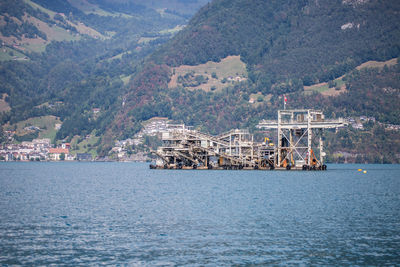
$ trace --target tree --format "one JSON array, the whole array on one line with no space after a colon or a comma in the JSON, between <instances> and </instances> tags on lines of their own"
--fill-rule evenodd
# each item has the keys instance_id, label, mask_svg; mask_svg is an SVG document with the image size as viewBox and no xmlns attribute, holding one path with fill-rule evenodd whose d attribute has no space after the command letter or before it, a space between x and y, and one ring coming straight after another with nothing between
<instances>
[{"instance_id":1,"label":"tree","mask_svg":"<svg viewBox=\"0 0 400 267\"><path fill-rule=\"evenodd\" d=\"M3 128L4 127L0 126L0 144L4 143L4 141L5 143L7 139L4 133Z\"/></svg>"},{"instance_id":2,"label":"tree","mask_svg":"<svg viewBox=\"0 0 400 267\"><path fill-rule=\"evenodd\" d=\"M61 161L64 161L65 159L65 153L61 153L59 158L60 158Z\"/></svg>"}]
</instances>

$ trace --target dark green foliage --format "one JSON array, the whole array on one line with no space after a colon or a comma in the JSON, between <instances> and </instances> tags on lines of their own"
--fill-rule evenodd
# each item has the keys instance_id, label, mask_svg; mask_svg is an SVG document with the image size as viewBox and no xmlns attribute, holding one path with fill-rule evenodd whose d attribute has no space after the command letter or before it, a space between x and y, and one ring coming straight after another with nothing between
<instances>
[{"instance_id":1,"label":"dark green foliage","mask_svg":"<svg viewBox=\"0 0 400 267\"><path fill-rule=\"evenodd\" d=\"M400 148L400 144L399 139L400 135L398 131L389 130L385 130L385 128L378 124L374 123L371 128L363 131L359 131L355 130L351 127L345 130L341 130L337 133L329 132L326 135L326 142L328 154L327 160L330 162L342 162L346 159L347 162L363 163L400 163L400 159L396 153ZM346 153L349 155L342 159L334 157L334 152L338 153Z\"/></svg>"},{"instance_id":2,"label":"dark green foliage","mask_svg":"<svg viewBox=\"0 0 400 267\"><path fill-rule=\"evenodd\" d=\"M27 6L24 2L20 1L10 0L2 0L0 3L0 13L3 14L8 14L9 17L15 17L19 19L23 19L22 18L27 7Z\"/></svg>"},{"instance_id":3,"label":"dark green foliage","mask_svg":"<svg viewBox=\"0 0 400 267\"><path fill-rule=\"evenodd\" d=\"M392 67L384 69L374 68L376 69L364 69L360 71L355 70L346 77L347 92L343 93L338 97L324 97L320 94L316 93L310 96L302 94L290 94L288 97L288 104L290 108L311 108L323 110L327 116L332 117L364 116L375 117L377 121L393 124L400 124L400 107L398 103L400 102L400 89L400 69L399 64Z\"/></svg>"},{"instance_id":4,"label":"dark green foliage","mask_svg":"<svg viewBox=\"0 0 400 267\"><path fill-rule=\"evenodd\" d=\"M57 115L63 120L71 118L62 128L57 137L59 138L82 132L89 132L94 128L98 129L98 134L103 133L110 124L116 111L117 100L125 88L119 76L127 76L135 73L135 65L159 45L170 37L167 35L145 45L138 46L138 34L150 29L155 30L170 26L174 27L177 20L163 19L156 15L159 20L150 18L145 19L107 18L92 16L93 23L99 23L98 27L107 30L103 25L114 25L112 30L118 30L115 38L108 41L97 40L86 38L78 42L53 42L48 45L45 52L41 54L28 54L30 61L19 62L15 61L0 62L0 93L9 94L8 101L11 107L11 112L1 114L1 124L8 122L14 123L32 117L44 115ZM99 108L103 110L100 115L86 125L86 113L90 113L92 108ZM57 14L55 18L58 25L65 24L63 16ZM108 60L121 53L125 53L119 59ZM129 27L129 32L137 31L131 35L126 32ZM46 102L51 105L38 106ZM85 123L81 124L78 120L83 119ZM53 105L60 100L61 104ZM15 5L22 1L18 0Z\"/></svg>"},{"instance_id":5,"label":"dark green foliage","mask_svg":"<svg viewBox=\"0 0 400 267\"><path fill-rule=\"evenodd\" d=\"M400 65L398 64L392 67L369 69L364 69L360 71L354 71L345 78L348 91L338 97L333 97L327 98L317 94L310 96L291 94L289 97L288 104L290 108L308 108L321 109L329 117L352 117L357 118L361 116L374 117L377 122L363 122L364 130L359 130L353 129L350 125L347 129L339 131L337 134L333 132L327 132L326 144L328 153L328 160L332 162L344 162L345 158L334 158L333 153L338 151L348 153L353 156L346 157L347 162L355 162L357 157L357 161L372 163L399 163L399 160L397 151L400 151L400 135L399 131L386 129L384 124L400 124L400 79Z\"/></svg>"},{"instance_id":6,"label":"dark green foliage","mask_svg":"<svg viewBox=\"0 0 400 267\"><path fill-rule=\"evenodd\" d=\"M57 132L56 138L57 140L66 138L67 136L72 135L70 136L79 135L85 135L89 133L90 133L93 128L93 126L89 119L90 118L86 115L75 114L72 116L67 118L64 122L61 129Z\"/></svg>"},{"instance_id":7,"label":"dark green foliage","mask_svg":"<svg viewBox=\"0 0 400 267\"><path fill-rule=\"evenodd\" d=\"M0 14L4 16L5 25L0 28L4 35L12 35L19 38L23 35L30 37L40 36L46 38L35 26L26 22L19 25L14 22L15 18L23 21L24 14L37 18L51 25L55 24L71 31L77 30L68 24L67 20L77 23L81 22L103 33L115 31L111 40L95 40L87 37L75 42L51 42L43 54L26 53L30 60L21 62L17 61L0 62L0 97L2 93L8 94L7 101L11 107L11 111L0 114L1 124L17 122L32 117L46 115L54 115L60 117L63 122L62 128L57 134L56 139L70 138L74 135L85 135L96 129L96 135L101 136L110 129L115 115L122 105L122 96L126 89L120 78L135 74L137 67L141 65L141 60L161 44L170 38L171 34L158 33L163 30L184 24L186 19L178 14L162 16L153 9L133 4L113 1L97 1L96 4L110 12L118 12L134 14L134 16L119 16L105 17L94 14L85 14L71 5L68 1L51 1L35 0L35 2L57 13L52 20L47 14L33 8L21 0L5 0L0 3ZM112 132L113 135L130 137L142 127L140 121L155 115L170 116L171 112L170 106L160 104L153 108L145 105L145 100L136 111L129 110L129 114L140 114L137 119L123 126L124 132ZM138 43L141 36L155 37L158 39L145 43ZM101 139L107 144L111 144L114 137L107 136ZM101 112L94 117L92 108L101 108ZM99 151L104 152L110 147L103 144Z\"/></svg>"},{"instance_id":8,"label":"dark green foliage","mask_svg":"<svg viewBox=\"0 0 400 267\"><path fill-rule=\"evenodd\" d=\"M49 114L59 116L64 123L56 139L71 139L73 135L85 135L95 130L102 141L96 144L99 155L105 155L116 138L129 138L141 129L143 121L155 116L163 116L214 134L235 128L249 128L255 131L255 125L262 119L276 119L276 110L283 108L281 94L288 94L288 108L307 108L322 109L327 117L373 115L379 123L366 125L366 131L352 130L327 137L328 152L343 151L354 154L361 151L354 159L358 161L380 162L395 161L388 151L392 147L398 151L399 133L386 130L380 123L400 124L398 66L376 70L355 71L346 78L347 92L339 97L329 98L317 93L309 96L302 93L303 86L325 81L333 88L335 78L351 71L358 65L369 60L384 60L399 56L400 48L400 22L397 15L400 11L400 2L370 0L360 4L346 4L339 0L300 1L290 0L216 0L205 6L175 38L146 60L144 58L169 39L169 35L161 36L158 31L186 22L179 12L169 11L163 16L148 7L162 2L150 1L145 9L123 0L112 10L111 0L96 1L105 10L134 14L131 18L123 16L103 17L93 14L85 14L71 6L68 1L35 1L67 16L55 15L57 25L67 28L66 19L76 22L81 21L102 33L116 31L111 40L96 40L85 38L78 42L52 42L43 54L28 54L30 62L0 62L0 93L8 93L11 112L1 114L2 124L16 122L30 117ZM217 62L229 55L239 55L247 65L248 81L233 85L224 80L225 88L208 92L200 90L169 89L168 84L172 70L169 66L194 65L212 60ZM0 3L1 14L8 13L20 19L23 15L19 9L47 21L46 14L28 8L19 0L8 4L14 7L22 5L15 11ZM205 76L189 73L179 78L178 84L195 87L207 81ZM254 104L249 103L250 94L259 92L273 95ZM30 25L16 27L17 34L40 35ZM146 44L137 42L141 36L159 38ZM132 76L129 86L124 86L120 77ZM368 152L368 141L377 145ZM100 108L101 112L95 116L92 108ZM219 78L212 73L213 80Z\"/></svg>"},{"instance_id":9,"label":"dark green foliage","mask_svg":"<svg viewBox=\"0 0 400 267\"><path fill-rule=\"evenodd\" d=\"M20 136L17 136L19 135L14 136L14 139L19 142L27 141L31 141L36 138L38 137L39 132L37 131L29 133L28 133L24 135Z\"/></svg>"},{"instance_id":10,"label":"dark green foliage","mask_svg":"<svg viewBox=\"0 0 400 267\"><path fill-rule=\"evenodd\" d=\"M190 72L188 73L187 73L183 76L178 76L177 82L184 87L196 87L202 84L207 83L208 79L208 77L204 77L203 75L194 75L194 72Z\"/></svg>"},{"instance_id":11,"label":"dark green foliage","mask_svg":"<svg viewBox=\"0 0 400 267\"><path fill-rule=\"evenodd\" d=\"M166 88L169 81L170 75L169 69L165 66L161 66L152 64L147 64L143 70L134 78L129 86L129 91L125 97L127 103L116 117L113 123L112 134L118 134L121 136L128 137L140 130L140 122L155 116L169 117L171 114L171 105L170 105L164 101L164 97L160 94L163 89Z\"/></svg>"},{"instance_id":12,"label":"dark green foliage","mask_svg":"<svg viewBox=\"0 0 400 267\"><path fill-rule=\"evenodd\" d=\"M375 116L378 121L393 124L400 124L400 66L398 63L396 66L384 69L366 69L359 71L355 71L347 78L348 92L340 97L334 98L332 100L332 106L336 107L336 114L344 116L355 115Z\"/></svg>"},{"instance_id":13,"label":"dark green foliage","mask_svg":"<svg viewBox=\"0 0 400 267\"><path fill-rule=\"evenodd\" d=\"M0 125L0 144L2 144L6 142L7 140L7 139L4 133L3 127Z\"/></svg>"},{"instance_id":14,"label":"dark green foliage","mask_svg":"<svg viewBox=\"0 0 400 267\"><path fill-rule=\"evenodd\" d=\"M49 1L45 0L31 0L34 2L48 9L59 13L63 13L67 15L70 13L79 14L80 16L83 12L76 8L71 5L68 1L60 0L53 0Z\"/></svg>"},{"instance_id":15,"label":"dark green foliage","mask_svg":"<svg viewBox=\"0 0 400 267\"><path fill-rule=\"evenodd\" d=\"M31 23L24 20L23 18L24 14L33 15L46 21L49 19L48 15L44 13L37 9L36 10L21 0L4 0L0 2L0 14L4 15L4 20L5 24L0 27L0 31L2 35L8 37L12 36L20 39L23 37L30 38L34 38L39 37L45 40L47 40L46 34L39 30L36 26ZM18 21L17 23L16 18Z\"/></svg>"},{"instance_id":16,"label":"dark green foliage","mask_svg":"<svg viewBox=\"0 0 400 267\"><path fill-rule=\"evenodd\" d=\"M263 103L257 108L252 107L248 102L248 94L243 93L247 89L245 83L225 88L221 91L207 92L200 90L189 91L179 87L174 89L166 89L169 78L169 72L167 67L150 64L133 80L127 99L134 99L137 101L129 101L126 110L130 110L128 113L117 116L115 123L116 127L113 131L119 131L126 132L133 127L131 120L136 121L146 120L155 116L160 116L167 117L177 122L181 122L198 127L205 131L213 133L219 133L235 127L236 128L255 126L262 117L269 116L273 116L277 107L274 104L269 107Z\"/></svg>"},{"instance_id":17,"label":"dark green foliage","mask_svg":"<svg viewBox=\"0 0 400 267\"><path fill-rule=\"evenodd\" d=\"M149 9L142 5L136 4L134 2L130 1L117 1L101 0L97 0L96 3L97 4L103 9L112 12L119 12L127 14L138 14L143 15L147 12L156 12L155 10Z\"/></svg>"},{"instance_id":18,"label":"dark green foliage","mask_svg":"<svg viewBox=\"0 0 400 267\"><path fill-rule=\"evenodd\" d=\"M36 38L37 36L45 40L47 40L47 38L46 34L38 30L38 28L31 23L25 22L24 20L21 25L17 23L12 20L8 20L5 25L0 28L2 34L7 37L13 36L18 38L19 39L23 36L27 38Z\"/></svg>"},{"instance_id":19,"label":"dark green foliage","mask_svg":"<svg viewBox=\"0 0 400 267\"><path fill-rule=\"evenodd\" d=\"M397 14L400 10L400 1L370 1L353 6L340 0L306 1L288 0L284 1L242 0L216 0L202 9L191 21L188 26L181 32L166 46L153 56L154 58L173 66L184 64L194 65L212 60L217 61L229 55L239 55L248 64L250 80L260 88L264 87L266 91L275 91L270 86L290 80L296 80L305 85L331 80L342 75L361 63L370 60L384 60L398 56L400 49L400 21ZM299 90L287 87L284 91ZM349 22L351 26L345 27Z\"/></svg>"}]
</instances>

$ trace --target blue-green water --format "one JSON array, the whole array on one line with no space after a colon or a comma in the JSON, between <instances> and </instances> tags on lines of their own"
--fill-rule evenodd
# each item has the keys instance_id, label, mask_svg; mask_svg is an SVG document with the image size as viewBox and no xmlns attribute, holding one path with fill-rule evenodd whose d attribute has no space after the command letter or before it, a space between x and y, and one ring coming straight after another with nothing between
<instances>
[{"instance_id":1,"label":"blue-green water","mask_svg":"<svg viewBox=\"0 0 400 267\"><path fill-rule=\"evenodd\" d=\"M400 165L329 165L327 172L291 171L261 171L149 170L148 164L127 163L0 163L0 265L92 265L107 264L142 266L162 266L189 265L193 266L256 265L400 265ZM358 168L366 169L368 173L357 172Z\"/></svg>"}]
</instances>

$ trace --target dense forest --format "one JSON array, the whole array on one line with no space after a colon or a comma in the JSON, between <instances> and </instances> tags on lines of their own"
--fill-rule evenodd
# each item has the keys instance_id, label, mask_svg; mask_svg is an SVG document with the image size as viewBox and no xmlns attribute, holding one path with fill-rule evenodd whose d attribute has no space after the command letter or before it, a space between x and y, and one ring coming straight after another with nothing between
<instances>
[{"instance_id":1,"label":"dense forest","mask_svg":"<svg viewBox=\"0 0 400 267\"><path fill-rule=\"evenodd\" d=\"M302 86L331 80L344 74L363 62L370 60L385 60L399 56L400 35L397 15L400 5L392 1L317 1L268 1L225 1L219 0L206 5L176 37L151 56L151 60L171 66L178 66L183 64L194 65L211 60L218 61L229 55L239 55L247 64L251 84L247 87L251 90L267 93L279 94L302 90Z\"/></svg>"},{"instance_id":2,"label":"dense forest","mask_svg":"<svg viewBox=\"0 0 400 267\"><path fill-rule=\"evenodd\" d=\"M218 61L229 55L241 55L242 60L247 64L250 78L260 91L275 93L272 86L276 83L294 81L307 85L328 81L341 76L361 63L371 60L387 60L398 56L400 52L400 33L398 15L400 3L395 1L271 1L253 0L249 1L233 0L219 0L207 5L192 19L190 24L162 49L153 56L154 59L172 66L178 66L182 64L195 65L209 60ZM290 86L287 91L300 89Z\"/></svg>"},{"instance_id":3,"label":"dense forest","mask_svg":"<svg viewBox=\"0 0 400 267\"><path fill-rule=\"evenodd\" d=\"M260 119L275 118L277 109L282 108L282 94L288 95L288 107L322 109L328 118L370 116L377 121L364 126L364 131L353 129L339 135L328 134L328 160L341 161L336 151L347 152L359 161L378 162L397 162L398 157L388 152L391 148L399 149L399 133L385 130L386 124L400 124L399 89L399 64L382 68L355 69L359 64L372 60L383 61L400 56L400 22L397 15L400 10L400 4L395 1L309 1L215 0L203 6L180 32L174 35L176 26L185 24L194 5L208 1L195 1L185 10L180 1L173 1L175 9L165 7L162 14L157 8L163 7L162 1L86 1L108 15L73 6L69 1L53 1L33 0L36 4L65 16L60 18L28 5L21 0L0 5L2 14L23 19L24 13L65 28L73 21L78 26L80 21L108 38L101 38L85 35L76 40L50 41L42 53L21 50L29 59L24 61L9 60L0 62L0 94L5 94L11 110L0 114L1 125L11 125L28 118L46 115L55 115L63 122L55 140L69 140L76 135L83 136L93 132L100 137L98 152L105 156L115 140L132 137L142 126L142 122L156 116L167 117L173 121L195 126L203 131L215 134L234 128L248 128L253 132ZM225 84L221 90L188 90L188 86L200 85L208 81L201 75L190 74L179 76L178 86L170 88L169 84L175 68L185 64L193 66L210 61L219 62L226 57L240 54L240 59L246 64L247 74L245 81ZM343 80L346 90L338 96L325 96L317 92L303 92L305 86L326 82L332 83L338 76ZM26 35L50 39L41 29L11 23L1 27L3 37L10 34L20 38ZM256 104L248 101L254 93L260 96ZM92 111L97 107L102 111L95 118ZM377 144L373 151L365 144L370 142ZM9 11L12 7L20 11Z\"/></svg>"},{"instance_id":4,"label":"dense forest","mask_svg":"<svg viewBox=\"0 0 400 267\"><path fill-rule=\"evenodd\" d=\"M320 108L330 117L374 115L381 123L398 123L400 112L398 102L399 94L395 89L389 94L382 93L389 82L393 88L398 88L398 67L374 74L374 70L367 70L367 73L354 71L355 67L370 60L384 61L399 56L400 41L399 22L396 15L400 10L400 5L392 1L283 1L242 1L238 0L230 1L218 0L206 5L196 14L187 27L148 58L145 66L137 76L153 76L147 82L132 80L127 96L128 104L117 116L111 132L129 132L135 121L154 116L167 116L175 120L199 127L212 133L217 133L233 127L253 127L261 118L274 118L277 109L281 108L281 94L290 94L291 106L305 108ZM209 61L217 62L230 55L239 55L246 64L249 78L246 82L228 86L221 91L209 92L187 90L179 86L175 89L167 88L168 67L174 67L182 65L195 65ZM345 74L350 74L346 79L347 92L339 97L325 97L317 93L310 95L303 93L303 87L325 81L331 81ZM252 105L248 103L249 95L256 92L273 95L269 101ZM335 150L338 146L329 148Z\"/></svg>"}]
</instances>

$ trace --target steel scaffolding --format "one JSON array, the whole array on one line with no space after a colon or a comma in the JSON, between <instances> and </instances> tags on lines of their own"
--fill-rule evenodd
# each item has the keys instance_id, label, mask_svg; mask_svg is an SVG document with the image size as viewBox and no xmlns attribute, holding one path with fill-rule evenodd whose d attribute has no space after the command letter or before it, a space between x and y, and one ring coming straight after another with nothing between
<instances>
[{"instance_id":1,"label":"steel scaffolding","mask_svg":"<svg viewBox=\"0 0 400 267\"><path fill-rule=\"evenodd\" d=\"M256 128L263 129L277 129L277 159L275 163L276 167L291 169L291 168L316 169L326 169L324 162L325 153L323 143L323 130L328 129L337 128L346 126L347 122L341 118L337 120L326 120L322 112L310 109L300 109L296 110L278 110L278 121L263 121L258 124Z\"/></svg>"},{"instance_id":2,"label":"steel scaffolding","mask_svg":"<svg viewBox=\"0 0 400 267\"><path fill-rule=\"evenodd\" d=\"M298 110L279 110L277 121L262 121L256 127L262 129L277 130L277 143L273 143L266 137L264 142L254 142L253 136L248 130L240 129L235 129L216 136L200 132L182 124L168 126L168 131L162 133L162 146L152 153L158 156L160 160L150 168L179 169L281 169L326 170L324 162L325 153L323 149L323 133L324 129L343 127L348 123L342 119L334 120L325 120L323 112L309 109L300 109Z\"/></svg>"}]
</instances>

